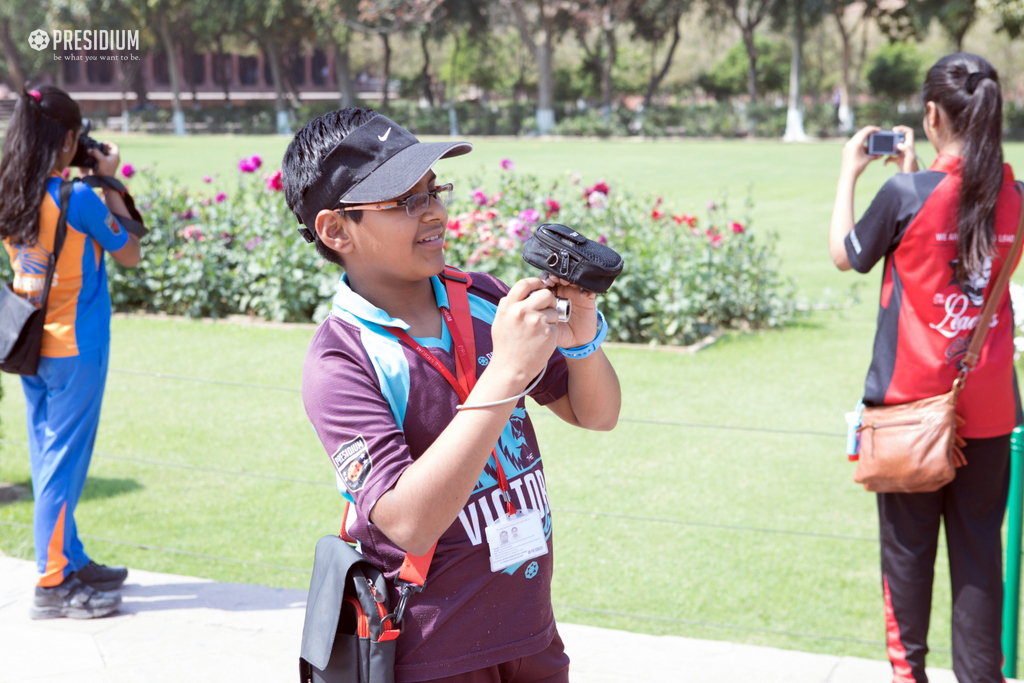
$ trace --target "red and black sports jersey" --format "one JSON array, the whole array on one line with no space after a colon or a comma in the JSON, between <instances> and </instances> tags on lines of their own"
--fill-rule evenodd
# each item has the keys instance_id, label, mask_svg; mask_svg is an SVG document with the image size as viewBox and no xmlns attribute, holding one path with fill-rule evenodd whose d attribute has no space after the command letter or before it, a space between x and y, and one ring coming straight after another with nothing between
<instances>
[{"instance_id":1,"label":"red and black sports jersey","mask_svg":"<svg viewBox=\"0 0 1024 683\"><path fill-rule=\"evenodd\" d=\"M1022 207L1010 165L1006 165L996 208L997 253L963 283L955 277L962 159L941 154L927 171L895 175L882 188L844 243L851 267L866 274L881 257L885 259L873 357L866 381L864 402L871 405L904 403L950 391L985 301L1011 247ZM959 398L957 411L967 422L958 432L966 438L985 438L1009 433L1016 426L1013 387L1013 319L1008 291L1003 291L978 363Z\"/></svg>"}]
</instances>

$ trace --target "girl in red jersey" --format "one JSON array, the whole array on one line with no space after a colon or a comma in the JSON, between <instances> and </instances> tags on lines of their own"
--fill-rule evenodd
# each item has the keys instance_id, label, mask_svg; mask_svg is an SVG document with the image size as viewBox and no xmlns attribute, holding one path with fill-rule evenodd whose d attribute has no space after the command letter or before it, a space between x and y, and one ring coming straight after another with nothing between
<instances>
[{"instance_id":1,"label":"girl in red jersey","mask_svg":"<svg viewBox=\"0 0 1024 683\"><path fill-rule=\"evenodd\" d=\"M1008 492L1010 433L1016 424L1013 360L1013 319L1008 291L993 292L992 282L1010 251L1022 206L1011 168L1002 162L1002 100L997 72L984 58L960 52L940 59L928 72L921 96L925 107L924 131L939 155L927 170L919 170L912 128L895 127L906 136L893 158L900 171L884 185L860 220L854 223L854 188L858 177L877 156L869 156L864 143L878 127L864 127L845 145L829 235L830 254L838 269L867 273L880 259L884 262L878 326L863 401L869 405L900 404L950 391L985 299L994 295L1001 299L978 363L959 398L957 412L967 421L958 431L968 442L963 451L968 462L950 484L932 493L880 493L877 498L881 535L882 590L885 604L888 652L896 683L924 682L934 567L941 519L945 526L953 596L952 641L954 672L961 683L1000 682L1002 582L1000 530Z\"/></svg>"}]
</instances>

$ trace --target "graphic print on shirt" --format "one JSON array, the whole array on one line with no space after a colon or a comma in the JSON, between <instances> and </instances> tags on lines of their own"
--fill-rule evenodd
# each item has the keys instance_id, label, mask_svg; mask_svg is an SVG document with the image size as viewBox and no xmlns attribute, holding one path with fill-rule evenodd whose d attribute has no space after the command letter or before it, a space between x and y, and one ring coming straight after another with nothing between
<instances>
[{"instance_id":1,"label":"graphic print on shirt","mask_svg":"<svg viewBox=\"0 0 1024 683\"><path fill-rule=\"evenodd\" d=\"M529 446L524 432L525 408L516 407L501 436L496 449L508 480L512 501L518 510L533 509L541 513L545 537L550 542L552 527L545 480L542 471L537 466L540 460ZM484 529L504 514L504 506L493 461L489 461L480 477L469 502L459 514L459 519L472 545L479 545L485 542ZM522 563L505 568L502 573L513 574L524 565ZM489 489L490 495L482 494Z\"/></svg>"},{"instance_id":2,"label":"graphic print on shirt","mask_svg":"<svg viewBox=\"0 0 1024 683\"><path fill-rule=\"evenodd\" d=\"M986 257L980 270L968 274L965 281L961 282L956 274L958 259L955 258L948 262L950 269L950 278L944 291L935 293L932 304L941 308L942 317L939 323L928 323L929 327L951 341L945 351L945 363L953 363L965 354L970 342L970 332L977 326L984 301L984 292L990 281L992 272L992 257ZM935 236L940 243L944 240L956 241L956 233L940 234ZM998 323L998 314L994 314L989 327L995 327Z\"/></svg>"},{"instance_id":3,"label":"graphic print on shirt","mask_svg":"<svg viewBox=\"0 0 1024 683\"><path fill-rule=\"evenodd\" d=\"M29 301L36 307L40 306L51 252L37 244L31 246L23 245L14 247L15 254L12 260L12 266L15 272L14 280L12 284L13 289L20 294L24 294ZM52 286L56 286L58 279L58 275L55 271Z\"/></svg>"}]
</instances>

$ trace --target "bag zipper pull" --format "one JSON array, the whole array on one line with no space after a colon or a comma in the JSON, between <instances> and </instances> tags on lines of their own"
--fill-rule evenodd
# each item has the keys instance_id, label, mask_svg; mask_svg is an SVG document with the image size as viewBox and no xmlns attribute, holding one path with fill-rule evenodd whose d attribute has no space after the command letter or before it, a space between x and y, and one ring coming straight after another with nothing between
<instances>
[{"instance_id":1,"label":"bag zipper pull","mask_svg":"<svg viewBox=\"0 0 1024 683\"><path fill-rule=\"evenodd\" d=\"M378 592L374 584L371 580L367 578L366 581L368 585L374 600L378 603L384 603L386 598Z\"/></svg>"},{"instance_id":2,"label":"bag zipper pull","mask_svg":"<svg viewBox=\"0 0 1024 683\"><path fill-rule=\"evenodd\" d=\"M567 250L561 250L562 263L561 272L563 276L568 274L569 268L569 255Z\"/></svg>"}]
</instances>

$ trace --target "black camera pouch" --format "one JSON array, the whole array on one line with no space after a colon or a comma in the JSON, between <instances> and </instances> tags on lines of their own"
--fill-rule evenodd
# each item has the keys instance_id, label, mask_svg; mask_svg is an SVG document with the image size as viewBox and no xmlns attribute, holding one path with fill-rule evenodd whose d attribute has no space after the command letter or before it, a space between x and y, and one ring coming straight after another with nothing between
<instances>
[{"instance_id":1,"label":"black camera pouch","mask_svg":"<svg viewBox=\"0 0 1024 683\"><path fill-rule=\"evenodd\" d=\"M301 683L393 683L396 641L399 631L393 627L385 576L339 536L324 536L317 544L302 636L299 665Z\"/></svg>"},{"instance_id":2,"label":"black camera pouch","mask_svg":"<svg viewBox=\"0 0 1024 683\"><path fill-rule=\"evenodd\" d=\"M622 272L623 260L619 254L608 247L587 238L578 232L562 224L542 224L536 228L533 234L523 245L522 258L532 266L566 280L590 292L599 293L607 292L614 280Z\"/></svg>"}]
</instances>

